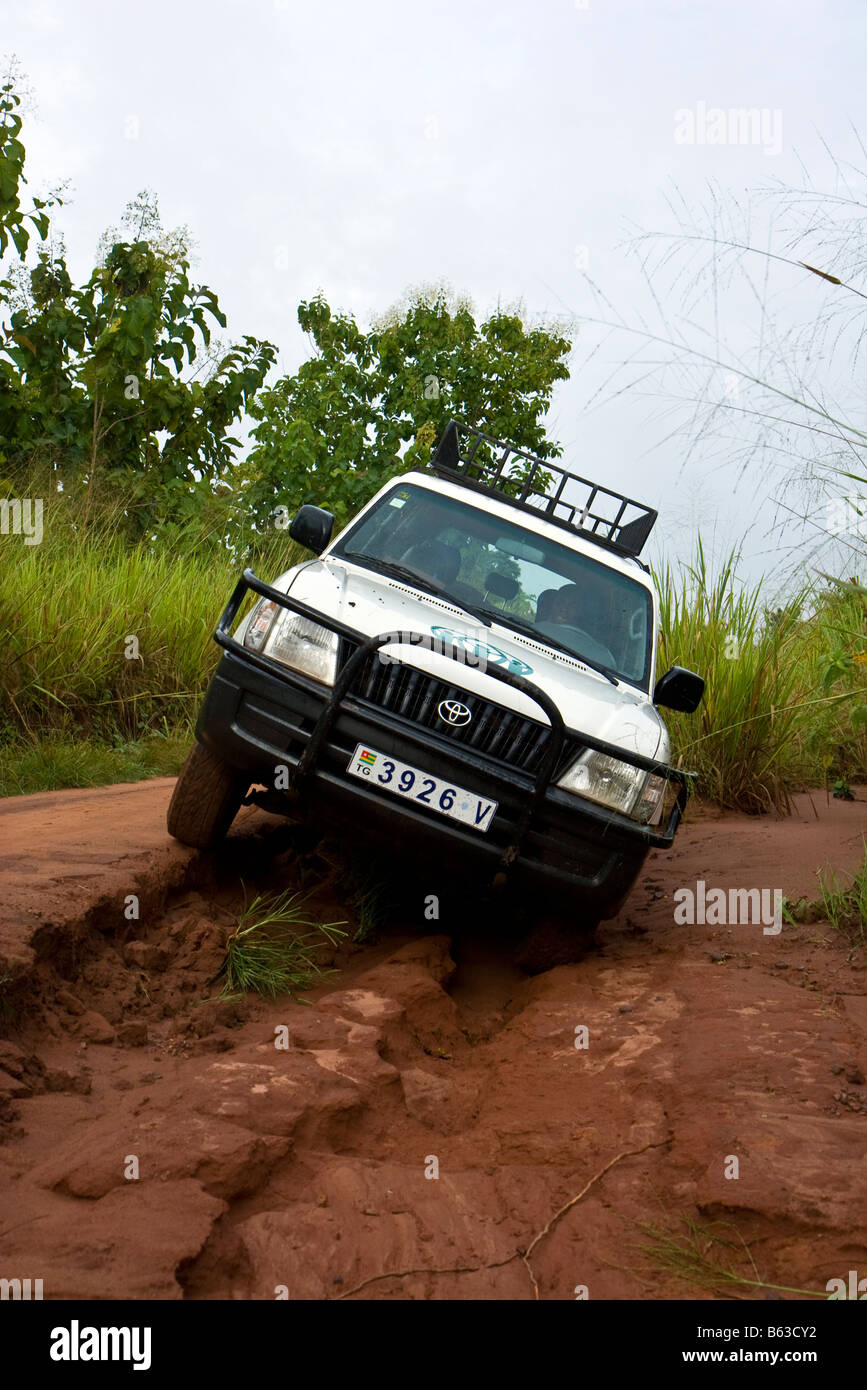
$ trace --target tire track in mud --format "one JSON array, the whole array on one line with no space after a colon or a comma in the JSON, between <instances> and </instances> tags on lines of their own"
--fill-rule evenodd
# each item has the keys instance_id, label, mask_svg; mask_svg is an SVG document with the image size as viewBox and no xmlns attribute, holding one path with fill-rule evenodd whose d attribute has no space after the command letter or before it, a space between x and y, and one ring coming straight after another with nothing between
<instances>
[{"instance_id":1,"label":"tire track in mud","mask_svg":"<svg viewBox=\"0 0 867 1390\"><path fill-rule=\"evenodd\" d=\"M40 1272L47 1297L272 1298L534 1298L575 1298L701 1296L642 1256L647 1223L677 1232L684 1218L728 1222L769 1283L818 1290L851 1267L867 1267L867 1227L860 1174L867 1123L867 978L860 958L820 923L765 937L758 927L677 926L672 917L672 891L689 882L764 883L769 863L791 897L808 889L814 867L858 860L864 806L834 803L780 822L701 816L685 827L671 856L653 855L624 913L600 931L600 947L580 962L528 979L514 966L495 919L424 922L423 903L437 885L418 882L417 903L371 944L338 952L339 974L310 993L311 1003L251 1000L202 1003L220 956L220 926L238 906L240 878L277 887L322 880L317 903L327 921L345 915L327 863L259 812L247 816L218 862L174 846L161 830L168 782L0 804L6 910L0 950L17 980L0 1047L0 1177L7 1196L0 1220L2 1262ZM122 905L137 883L144 906L138 921L124 919ZM724 1177L731 1155L740 1161L737 1181Z\"/></svg>"}]
</instances>

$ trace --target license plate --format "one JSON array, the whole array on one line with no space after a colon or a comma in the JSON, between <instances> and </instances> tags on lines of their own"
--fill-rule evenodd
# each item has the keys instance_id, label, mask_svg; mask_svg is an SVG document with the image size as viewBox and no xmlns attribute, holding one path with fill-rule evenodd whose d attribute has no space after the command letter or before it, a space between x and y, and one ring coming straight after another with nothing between
<instances>
[{"instance_id":1,"label":"license plate","mask_svg":"<svg viewBox=\"0 0 867 1390\"><path fill-rule=\"evenodd\" d=\"M348 770L351 775L367 780L373 786L390 792L487 833L499 803L478 796L472 792L377 751L359 743L349 761Z\"/></svg>"}]
</instances>

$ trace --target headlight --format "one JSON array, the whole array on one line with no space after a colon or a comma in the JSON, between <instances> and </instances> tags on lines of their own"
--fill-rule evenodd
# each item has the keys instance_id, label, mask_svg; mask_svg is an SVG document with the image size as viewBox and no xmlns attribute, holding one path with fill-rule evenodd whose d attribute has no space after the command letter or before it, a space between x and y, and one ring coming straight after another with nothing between
<instances>
[{"instance_id":1,"label":"headlight","mask_svg":"<svg viewBox=\"0 0 867 1390\"><path fill-rule=\"evenodd\" d=\"M657 822L661 816L666 783L664 779L613 757L593 750L586 750L557 782L559 787L607 806L643 823Z\"/></svg>"},{"instance_id":2,"label":"headlight","mask_svg":"<svg viewBox=\"0 0 867 1390\"><path fill-rule=\"evenodd\" d=\"M335 632L282 607L270 600L262 600L252 612L244 637L244 646L268 656L281 663L327 685L333 684L336 672L338 640Z\"/></svg>"},{"instance_id":3,"label":"headlight","mask_svg":"<svg viewBox=\"0 0 867 1390\"><path fill-rule=\"evenodd\" d=\"M278 607L275 602L263 599L253 609L248 620L243 641L243 645L249 649L257 651L261 650Z\"/></svg>"}]
</instances>

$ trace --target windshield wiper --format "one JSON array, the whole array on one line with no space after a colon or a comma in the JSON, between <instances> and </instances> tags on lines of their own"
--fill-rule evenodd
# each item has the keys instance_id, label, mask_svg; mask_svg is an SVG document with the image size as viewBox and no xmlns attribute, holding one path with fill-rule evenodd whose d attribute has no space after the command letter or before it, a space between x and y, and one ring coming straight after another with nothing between
<instances>
[{"instance_id":1,"label":"windshield wiper","mask_svg":"<svg viewBox=\"0 0 867 1390\"><path fill-rule=\"evenodd\" d=\"M548 645L579 661L608 679L615 687L619 687L620 681L610 668L587 657L554 638L540 633L530 621L495 609L483 610L493 616L505 626L510 626L530 637L540 645Z\"/></svg>"},{"instance_id":2,"label":"windshield wiper","mask_svg":"<svg viewBox=\"0 0 867 1390\"><path fill-rule=\"evenodd\" d=\"M346 558L359 563L384 574L413 583L417 587L432 593L436 593L436 586L425 577L410 568L397 563L384 560L379 557L362 552L347 553Z\"/></svg>"},{"instance_id":3,"label":"windshield wiper","mask_svg":"<svg viewBox=\"0 0 867 1390\"><path fill-rule=\"evenodd\" d=\"M490 627L492 623L487 615L488 610L470 605L452 594L443 586L407 566L362 552L347 552L344 558L360 563L391 577L401 579L426 592L449 601L468 614L477 617L485 626Z\"/></svg>"}]
</instances>

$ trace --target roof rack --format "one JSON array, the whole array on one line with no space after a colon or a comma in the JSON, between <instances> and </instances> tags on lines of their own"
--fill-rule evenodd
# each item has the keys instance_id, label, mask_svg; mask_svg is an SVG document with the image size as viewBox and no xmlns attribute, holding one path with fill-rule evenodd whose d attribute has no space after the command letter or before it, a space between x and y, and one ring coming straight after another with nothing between
<instances>
[{"instance_id":1,"label":"roof rack","mask_svg":"<svg viewBox=\"0 0 867 1390\"><path fill-rule=\"evenodd\" d=\"M438 474L537 515L589 541L595 542L619 553L637 558L659 514L645 505L566 470L557 463L541 459L502 440L498 440L454 418L448 424L431 459L431 468Z\"/></svg>"}]
</instances>

